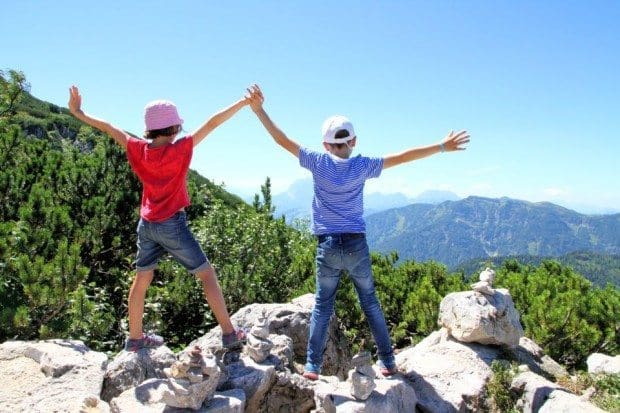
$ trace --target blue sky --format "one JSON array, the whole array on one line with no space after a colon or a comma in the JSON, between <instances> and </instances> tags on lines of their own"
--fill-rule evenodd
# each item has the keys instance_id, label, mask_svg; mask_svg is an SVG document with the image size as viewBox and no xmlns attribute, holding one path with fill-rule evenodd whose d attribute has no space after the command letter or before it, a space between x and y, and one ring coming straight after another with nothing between
<instances>
[{"instance_id":1,"label":"blue sky","mask_svg":"<svg viewBox=\"0 0 620 413\"><path fill-rule=\"evenodd\" d=\"M0 68L23 70L35 96L65 107L71 83L81 87L84 110L134 133L143 132L143 106L150 100L165 98L176 102L188 132L194 130L214 112L240 98L249 84L257 82L265 92L267 112L288 135L307 147L322 150L320 128L324 119L331 114L344 114L353 121L358 137L357 153L378 156L436 142L452 129L467 129L473 138L467 151L439 155L387 170L379 179L368 181L367 192L401 192L411 196L430 189L449 190L461 196L476 195L553 202L588 213L620 211L620 140L616 135L620 129L620 1L312 1L265 1L229 2L187 1L76 2L4 1L0 18L0 34L3 41ZM195 151L192 168L237 194L256 193L267 176L271 177L274 194L286 190L291 183L308 176L294 158L274 144L248 107L213 133Z\"/></svg>"}]
</instances>

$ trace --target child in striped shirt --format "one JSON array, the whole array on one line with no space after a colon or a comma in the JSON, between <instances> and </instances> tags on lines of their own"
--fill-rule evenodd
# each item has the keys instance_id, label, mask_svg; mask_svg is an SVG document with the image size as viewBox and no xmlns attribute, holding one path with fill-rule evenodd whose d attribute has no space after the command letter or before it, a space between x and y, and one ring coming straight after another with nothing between
<instances>
[{"instance_id":1,"label":"child in striped shirt","mask_svg":"<svg viewBox=\"0 0 620 413\"><path fill-rule=\"evenodd\" d=\"M313 173L314 195L312 206L312 230L318 240L316 259L316 283L315 304L312 312L306 361L303 376L310 380L318 380L327 338L327 328L334 309L337 288L343 271L347 271L354 285L363 311L369 324L377 349L379 369L384 376L391 376L397 372L394 355L384 315L376 295L369 251L365 235L365 223L363 217L363 192L365 180L379 176L383 169L442 152L464 150L464 145L470 141L466 131L455 133L451 132L438 144L409 149L400 153L382 157L351 156L357 141L352 123L343 116L332 116L324 122L322 129L324 153L316 152L303 147L291 139L275 125L262 107L264 99L259 87L255 85L249 89L251 108L275 141L286 150L299 159L300 165Z\"/></svg>"}]
</instances>

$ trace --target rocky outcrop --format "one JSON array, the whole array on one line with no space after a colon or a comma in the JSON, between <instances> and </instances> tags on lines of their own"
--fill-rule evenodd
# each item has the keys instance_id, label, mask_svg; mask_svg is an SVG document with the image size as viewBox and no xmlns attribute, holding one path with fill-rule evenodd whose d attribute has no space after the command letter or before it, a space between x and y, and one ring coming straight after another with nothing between
<instances>
[{"instance_id":1,"label":"rocky outcrop","mask_svg":"<svg viewBox=\"0 0 620 413\"><path fill-rule=\"evenodd\" d=\"M601 413L605 411L582 399L561 386L531 372L526 371L516 376L513 380L511 386L512 390L520 394L519 407L524 413L531 413L535 412L546 413L558 412L591 413Z\"/></svg>"},{"instance_id":2,"label":"rocky outcrop","mask_svg":"<svg viewBox=\"0 0 620 413\"><path fill-rule=\"evenodd\" d=\"M492 378L491 363L499 358L522 362L521 373L512 383L513 391L519 395L523 411L600 411L586 400L543 378L558 378L569 374L529 339L522 337L513 344L521 326L512 326L512 333L504 326L511 317L507 292L494 289L490 275L476 291L461 293L463 297L446 296L441 308L449 308L451 321L415 346L398 351L396 357L399 374L384 379L369 353L362 353L352 358L347 342L335 319L330 323L324 368L318 381L309 381L300 375L304 360L313 295L306 295L286 304L255 304L243 308L232 316L233 322L249 332L250 341L243 349L222 350L220 328L215 328L177 354L164 346L134 353L122 351L109 363L105 354L91 351L80 341L6 342L0 346L0 404L2 410L24 412L160 412L191 411L216 413L245 412L260 413L283 412L317 413L334 412L457 412L478 411L484 408L488 382ZM480 327L468 330L470 335L455 332L474 318ZM610 365L611 361L597 356L592 358L592 365ZM458 304L470 301L474 297L474 307ZM503 327L488 328L495 323ZM582 410L570 410L572 405Z\"/></svg>"},{"instance_id":3,"label":"rocky outcrop","mask_svg":"<svg viewBox=\"0 0 620 413\"><path fill-rule=\"evenodd\" d=\"M450 293L441 301L439 319L440 324L448 330L450 335L462 342L474 342L487 345L497 345L514 346L518 344L521 337L524 333L520 323L518 314L508 290L504 289L495 289L491 295L474 291Z\"/></svg>"},{"instance_id":4,"label":"rocky outcrop","mask_svg":"<svg viewBox=\"0 0 620 413\"><path fill-rule=\"evenodd\" d=\"M0 345L0 404L2 411L27 412L77 412L84 407L96 408L101 412L109 411L108 404L100 399L105 370L108 362L107 356L103 353L91 351L83 342L76 340L46 340L33 342L15 341L8 341Z\"/></svg>"},{"instance_id":5,"label":"rocky outcrop","mask_svg":"<svg viewBox=\"0 0 620 413\"><path fill-rule=\"evenodd\" d=\"M504 350L509 356L513 360L520 364L526 365L529 370L548 379L556 380L569 375L568 371L562 366L550 357L544 353L543 349L536 343L532 340L526 337L521 337L519 341L519 345L514 347L506 348Z\"/></svg>"},{"instance_id":6,"label":"rocky outcrop","mask_svg":"<svg viewBox=\"0 0 620 413\"><path fill-rule=\"evenodd\" d=\"M588 372L596 374L620 374L620 355L617 355L614 357L599 353L595 353L590 355L587 360Z\"/></svg>"},{"instance_id":7,"label":"rocky outcrop","mask_svg":"<svg viewBox=\"0 0 620 413\"><path fill-rule=\"evenodd\" d=\"M396 355L396 362L399 370L407 377L417 396L421 407L430 412L453 412L476 411L482 404L487 382L493 374L490 367L491 362L499 357L501 349L494 346L486 346L475 343L462 343L449 336L446 329L433 333L414 347L406 349Z\"/></svg>"},{"instance_id":8,"label":"rocky outcrop","mask_svg":"<svg viewBox=\"0 0 620 413\"><path fill-rule=\"evenodd\" d=\"M296 372L301 372L306 355L306 346L312 309L314 304L314 299L311 293L294 299L291 303L279 304L253 304L242 308L231 317L233 323L247 331L251 330L254 325L259 323L261 318L265 318L268 329L270 333L269 338L277 348L280 359L284 361L285 366ZM352 357L343 331L339 327L334 316L328 326L328 341L324 356L322 371L325 375L335 375L344 380L349 369L348 360ZM215 352L221 347L221 329L216 327L202 337L190 343L189 348L197 345L203 349ZM278 347L278 343L288 342L287 337L291 340L292 348L291 359L285 357L289 352L287 348ZM284 335L286 338L277 338Z\"/></svg>"}]
</instances>

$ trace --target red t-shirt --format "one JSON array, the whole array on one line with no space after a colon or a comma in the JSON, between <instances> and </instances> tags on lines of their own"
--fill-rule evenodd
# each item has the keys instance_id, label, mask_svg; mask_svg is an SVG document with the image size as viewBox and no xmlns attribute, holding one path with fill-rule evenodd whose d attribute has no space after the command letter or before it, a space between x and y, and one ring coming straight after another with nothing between
<instances>
[{"instance_id":1,"label":"red t-shirt","mask_svg":"<svg viewBox=\"0 0 620 413\"><path fill-rule=\"evenodd\" d=\"M186 179L193 151L193 140L191 136L186 136L172 143L154 148L148 146L149 142L141 139L129 138L127 145L127 157L131 167L142 183L143 189L140 213L141 217L150 222L161 222L172 216L181 209L190 205L190 200L187 188Z\"/></svg>"}]
</instances>

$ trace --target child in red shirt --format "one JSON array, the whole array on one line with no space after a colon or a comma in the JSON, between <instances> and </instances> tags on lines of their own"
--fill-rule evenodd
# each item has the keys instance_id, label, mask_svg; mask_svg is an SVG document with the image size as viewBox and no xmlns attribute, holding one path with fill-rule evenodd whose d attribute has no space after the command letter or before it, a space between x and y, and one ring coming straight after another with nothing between
<instances>
[{"instance_id":1,"label":"child in red shirt","mask_svg":"<svg viewBox=\"0 0 620 413\"><path fill-rule=\"evenodd\" d=\"M163 345L163 338L154 334L144 334L142 323L146 291L151 282L160 257L167 252L200 280L207 300L222 330L223 346L229 348L242 344L245 340L245 331L235 329L231 322L214 269L188 227L184 208L190 205L186 179L194 147L218 126L233 116L236 112L249 103L250 94L215 114L191 135L175 140L183 122L172 102L160 100L149 103L145 109L146 140L133 138L129 134L105 121L92 117L81 110L81 96L77 87L71 86L70 91L69 109L76 118L108 134L121 146L127 150L127 156L131 167L142 183L143 189L138 230L136 266L137 272L130 290L128 299L129 335L124 350L133 351Z\"/></svg>"}]
</instances>

